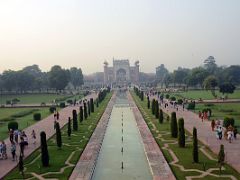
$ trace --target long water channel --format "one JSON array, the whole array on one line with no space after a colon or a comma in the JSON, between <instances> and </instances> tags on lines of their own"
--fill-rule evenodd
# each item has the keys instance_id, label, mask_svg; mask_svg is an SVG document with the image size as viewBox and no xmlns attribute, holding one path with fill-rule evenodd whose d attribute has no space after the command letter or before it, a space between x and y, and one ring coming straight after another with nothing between
<instances>
[{"instance_id":1,"label":"long water channel","mask_svg":"<svg viewBox=\"0 0 240 180\"><path fill-rule=\"evenodd\" d=\"M97 180L119 179L130 180L138 179L139 180L145 180L152 179L152 176L148 162L145 154L144 147L135 119L134 115L129 105L127 98L126 93L122 92L117 92L117 98L116 103L113 108L108 125L101 149L96 166L92 179Z\"/></svg>"}]
</instances>

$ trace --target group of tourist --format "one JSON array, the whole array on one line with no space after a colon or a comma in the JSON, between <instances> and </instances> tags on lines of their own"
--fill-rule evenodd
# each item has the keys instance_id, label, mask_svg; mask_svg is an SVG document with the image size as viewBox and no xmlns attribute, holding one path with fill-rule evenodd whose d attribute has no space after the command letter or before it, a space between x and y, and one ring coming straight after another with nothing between
<instances>
[{"instance_id":1,"label":"group of tourist","mask_svg":"<svg viewBox=\"0 0 240 180\"><path fill-rule=\"evenodd\" d=\"M25 132L17 129L15 130L10 129L9 132L9 139L11 144L9 148L10 151L12 156L12 160L15 161L17 158L16 154L17 146L18 144L19 146L20 157L21 156L25 157L24 156L24 149L28 146L29 142L28 143L28 138ZM4 141L3 140L0 144L0 158L1 160L8 159L7 152L8 148ZM32 135L33 144L36 144L36 134L34 130L32 130L31 137ZM19 140L20 138L20 142Z\"/></svg>"},{"instance_id":2,"label":"group of tourist","mask_svg":"<svg viewBox=\"0 0 240 180\"><path fill-rule=\"evenodd\" d=\"M233 140L233 139L237 139L237 134L238 132L236 127L231 126L231 125L226 128L224 132L224 130L219 120L215 121L216 120L212 120L211 123L212 132L213 131L215 131L217 139L221 140L223 136L223 132L224 134L224 138L229 141L230 144Z\"/></svg>"},{"instance_id":3,"label":"group of tourist","mask_svg":"<svg viewBox=\"0 0 240 180\"><path fill-rule=\"evenodd\" d=\"M211 113L208 109L208 111L204 111L204 112L199 111L198 115L199 117L202 121L203 123L203 120L209 120L211 115Z\"/></svg>"}]
</instances>

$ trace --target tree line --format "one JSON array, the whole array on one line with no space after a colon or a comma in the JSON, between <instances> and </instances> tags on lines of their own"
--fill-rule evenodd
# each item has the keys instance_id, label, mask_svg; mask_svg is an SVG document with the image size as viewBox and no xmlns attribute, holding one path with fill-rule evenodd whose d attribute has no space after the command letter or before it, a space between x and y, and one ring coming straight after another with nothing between
<instances>
[{"instance_id":1,"label":"tree line","mask_svg":"<svg viewBox=\"0 0 240 180\"><path fill-rule=\"evenodd\" d=\"M214 57L213 56L209 56L204 62L205 63L201 66L196 67L191 69L185 68L180 67L172 72L169 72L167 68L162 64L162 65L156 68L156 71L157 83L159 83L161 87L165 86L167 89L170 85L173 87L183 87L187 88L189 87L205 89L210 88L210 89L214 87L219 87L225 84L230 84L234 86L239 86L240 84L240 66L238 65L232 65L228 67L224 66L218 66Z\"/></svg>"},{"instance_id":2,"label":"tree line","mask_svg":"<svg viewBox=\"0 0 240 180\"><path fill-rule=\"evenodd\" d=\"M64 89L70 82L72 85L75 89L80 86L83 85L83 76L81 68L71 67L73 68L67 69L63 69L61 66L57 65L53 66L48 72L44 72L40 69L38 65L31 65L33 66L28 66L23 68L23 69L17 71L11 70L6 70L1 74L0 75L0 90L3 91L13 91L17 92L22 93L26 91L43 90L53 89L57 91L65 90Z\"/></svg>"}]
</instances>

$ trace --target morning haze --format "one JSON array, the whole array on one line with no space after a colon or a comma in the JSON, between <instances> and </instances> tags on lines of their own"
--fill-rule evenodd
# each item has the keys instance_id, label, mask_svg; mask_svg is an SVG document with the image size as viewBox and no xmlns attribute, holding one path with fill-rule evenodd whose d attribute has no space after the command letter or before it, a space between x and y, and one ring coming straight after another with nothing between
<instances>
[{"instance_id":1,"label":"morning haze","mask_svg":"<svg viewBox=\"0 0 240 180\"><path fill-rule=\"evenodd\" d=\"M225 0L214 0L210 1L206 0L193 1L187 0L182 1L164 0L126 0L116 1L109 0L99 1L71 0L73 1L55 0L50 1L46 0L38 1L24 0L0 1L0 22L1 26L0 31L0 61L1 63L0 72L7 69L17 70L32 64L39 64L40 68L46 71L53 65L58 64L66 68L74 66L81 67L84 73L88 74L98 71L102 71L103 63L106 60L111 63L113 57L121 59L130 59L132 64L136 60L140 60L140 71L149 72L154 72L156 66L162 63L171 70L182 65L186 67L194 67L200 65L208 56L213 55L219 65L234 64L239 64L240 30L240 1L236 0L229 1Z\"/></svg>"}]
</instances>

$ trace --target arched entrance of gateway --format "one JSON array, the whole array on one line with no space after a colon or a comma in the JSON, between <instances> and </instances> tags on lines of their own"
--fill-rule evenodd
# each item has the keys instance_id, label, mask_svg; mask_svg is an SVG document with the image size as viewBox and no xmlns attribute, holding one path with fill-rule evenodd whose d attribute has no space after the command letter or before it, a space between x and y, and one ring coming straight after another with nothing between
<instances>
[{"instance_id":1,"label":"arched entrance of gateway","mask_svg":"<svg viewBox=\"0 0 240 180\"><path fill-rule=\"evenodd\" d=\"M123 82L126 82L127 80L127 73L125 69L121 68L117 70L116 75L116 82L118 83L121 82L119 83Z\"/></svg>"}]
</instances>

